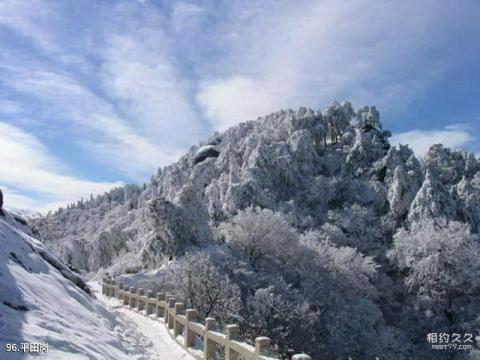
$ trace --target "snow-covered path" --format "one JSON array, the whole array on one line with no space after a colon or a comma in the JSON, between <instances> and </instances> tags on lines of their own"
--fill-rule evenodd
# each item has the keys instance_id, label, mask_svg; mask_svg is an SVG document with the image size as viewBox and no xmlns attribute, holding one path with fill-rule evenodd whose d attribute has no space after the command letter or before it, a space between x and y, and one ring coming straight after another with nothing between
<instances>
[{"instance_id":1,"label":"snow-covered path","mask_svg":"<svg viewBox=\"0 0 480 360\"><path fill-rule=\"evenodd\" d=\"M90 282L89 285L95 294L99 302L114 316L118 319L118 323L121 324L117 330L124 346L131 352L132 358L137 359L180 360L193 360L194 358L171 338L163 324L155 319L147 317L135 310L131 310L121 305L119 299L107 298L101 294L101 285L97 282Z\"/></svg>"}]
</instances>

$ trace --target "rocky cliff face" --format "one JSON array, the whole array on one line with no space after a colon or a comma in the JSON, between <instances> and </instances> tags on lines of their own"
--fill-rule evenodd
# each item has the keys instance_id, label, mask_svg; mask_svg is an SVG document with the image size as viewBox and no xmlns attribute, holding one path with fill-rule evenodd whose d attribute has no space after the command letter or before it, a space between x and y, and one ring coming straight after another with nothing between
<instances>
[{"instance_id":1,"label":"rocky cliff face","mask_svg":"<svg viewBox=\"0 0 480 360\"><path fill-rule=\"evenodd\" d=\"M217 241L215 229L239 210L251 206L258 206L287 214L296 228L302 231L333 225L341 231L345 242L375 256L380 256L382 247L389 243L395 230L426 217L453 219L470 223L473 232L480 230L480 179L479 164L473 155L449 150L439 145L433 146L424 160L419 160L407 146L391 147L388 142L389 132L383 130L376 107L365 107L355 112L349 103L335 103L323 112L316 112L306 108L278 112L240 124L193 147L178 162L159 170L144 187L129 186L58 211L32 223L39 236L66 261L75 267L91 271L107 268L119 271L138 264L152 268L159 265L166 257L183 253L191 246L200 246ZM373 224L369 233L359 233L354 221Z\"/></svg>"}]
</instances>

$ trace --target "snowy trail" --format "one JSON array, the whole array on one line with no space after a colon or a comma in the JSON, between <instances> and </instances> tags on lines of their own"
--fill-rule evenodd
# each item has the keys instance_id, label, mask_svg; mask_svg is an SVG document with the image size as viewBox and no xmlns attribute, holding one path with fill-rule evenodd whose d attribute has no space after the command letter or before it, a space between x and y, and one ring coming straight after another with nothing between
<instances>
[{"instance_id":1,"label":"snowy trail","mask_svg":"<svg viewBox=\"0 0 480 360\"><path fill-rule=\"evenodd\" d=\"M194 358L171 338L163 324L155 319L147 317L135 310L131 310L121 305L118 299L107 298L101 294L101 285L97 282L90 282L89 285L95 294L99 302L114 316L118 319L119 327L116 329L121 339L124 346L130 351L133 358L141 360L145 359L166 360L193 360Z\"/></svg>"}]
</instances>

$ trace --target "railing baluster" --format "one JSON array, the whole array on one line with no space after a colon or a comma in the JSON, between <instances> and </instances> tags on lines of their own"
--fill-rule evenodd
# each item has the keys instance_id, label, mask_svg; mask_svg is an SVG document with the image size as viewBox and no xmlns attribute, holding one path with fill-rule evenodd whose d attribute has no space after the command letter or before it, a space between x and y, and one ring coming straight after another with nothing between
<instances>
[{"instance_id":1,"label":"railing baluster","mask_svg":"<svg viewBox=\"0 0 480 360\"><path fill-rule=\"evenodd\" d=\"M174 314L174 309L176 301L176 298L174 297L169 297L168 300L168 307L166 310L168 317L167 319L168 329L172 329L174 328L174 324L175 318L173 312Z\"/></svg>"},{"instance_id":2,"label":"railing baluster","mask_svg":"<svg viewBox=\"0 0 480 360\"><path fill-rule=\"evenodd\" d=\"M266 337L257 337L255 340L255 347L254 358L255 360L259 360L264 351L270 347L271 343L271 342L270 338Z\"/></svg>"},{"instance_id":3,"label":"railing baluster","mask_svg":"<svg viewBox=\"0 0 480 360\"><path fill-rule=\"evenodd\" d=\"M145 295L145 291L144 288L139 288L138 291L137 306L137 310L140 311L144 309L144 301L141 297Z\"/></svg>"},{"instance_id":4,"label":"railing baluster","mask_svg":"<svg viewBox=\"0 0 480 360\"><path fill-rule=\"evenodd\" d=\"M194 331L189 328L189 323L194 321L197 317L197 310L195 309L187 309L186 312L185 335L185 343L184 345L187 349L188 347L192 347L195 345L195 341L196 335Z\"/></svg>"},{"instance_id":5,"label":"railing baluster","mask_svg":"<svg viewBox=\"0 0 480 360\"><path fill-rule=\"evenodd\" d=\"M124 287L123 296L123 305L129 305L130 301L130 288L128 287Z\"/></svg>"},{"instance_id":6,"label":"railing baluster","mask_svg":"<svg viewBox=\"0 0 480 360\"><path fill-rule=\"evenodd\" d=\"M216 324L216 320L213 318L206 318L205 323L205 328L203 342L204 340L204 350L203 348L204 356L204 360L209 360L213 359L214 356L215 344L210 338L209 340L208 332L214 329L214 328Z\"/></svg>"},{"instance_id":7,"label":"railing baluster","mask_svg":"<svg viewBox=\"0 0 480 360\"><path fill-rule=\"evenodd\" d=\"M184 315L185 313L185 305L182 303L175 303L174 308L174 338L176 339L177 336L182 334L183 325L178 321L178 319L177 315Z\"/></svg>"},{"instance_id":8,"label":"railing baluster","mask_svg":"<svg viewBox=\"0 0 480 360\"><path fill-rule=\"evenodd\" d=\"M156 312L156 316L157 318L161 318L165 316L164 309L165 311L164 307L161 306L160 303L161 302L165 300L165 296L163 292L157 292L157 297Z\"/></svg>"},{"instance_id":9,"label":"railing baluster","mask_svg":"<svg viewBox=\"0 0 480 360\"><path fill-rule=\"evenodd\" d=\"M146 314L147 316L153 313L153 309L154 305L152 302L152 299L154 299L153 291L152 290L148 290L147 293L146 310Z\"/></svg>"},{"instance_id":10,"label":"railing baluster","mask_svg":"<svg viewBox=\"0 0 480 360\"><path fill-rule=\"evenodd\" d=\"M226 328L226 333L225 354L225 360L237 360L238 358L238 354L230 348L230 340L233 340L238 338L240 333L240 329L238 325L227 325Z\"/></svg>"},{"instance_id":11,"label":"railing baluster","mask_svg":"<svg viewBox=\"0 0 480 360\"><path fill-rule=\"evenodd\" d=\"M130 297L129 308L132 309L135 307L136 303L136 288L132 287L130 287Z\"/></svg>"},{"instance_id":12,"label":"railing baluster","mask_svg":"<svg viewBox=\"0 0 480 360\"><path fill-rule=\"evenodd\" d=\"M119 282L118 285L118 289L117 298L119 299L123 299L123 288L124 286L122 282Z\"/></svg>"}]
</instances>

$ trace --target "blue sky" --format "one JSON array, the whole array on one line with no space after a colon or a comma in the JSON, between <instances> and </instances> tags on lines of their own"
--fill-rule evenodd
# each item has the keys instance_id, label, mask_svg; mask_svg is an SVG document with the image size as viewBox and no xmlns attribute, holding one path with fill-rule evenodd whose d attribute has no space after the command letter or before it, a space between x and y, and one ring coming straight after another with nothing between
<instances>
[{"instance_id":1,"label":"blue sky","mask_svg":"<svg viewBox=\"0 0 480 360\"><path fill-rule=\"evenodd\" d=\"M356 108L366 104L377 105L385 126L394 132L393 142L409 142L420 155L432 144L437 142L479 153L480 111L478 104L480 97L480 1L422 1L303 1L261 0L195 1L93 1L0 0L0 186L4 189L7 206L45 211L89 195L103 192L122 183L142 183L161 166L167 165L212 132L281 108L296 108L303 105L321 110L333 100L350 100Z\"/></svg>"}]
</instances>

